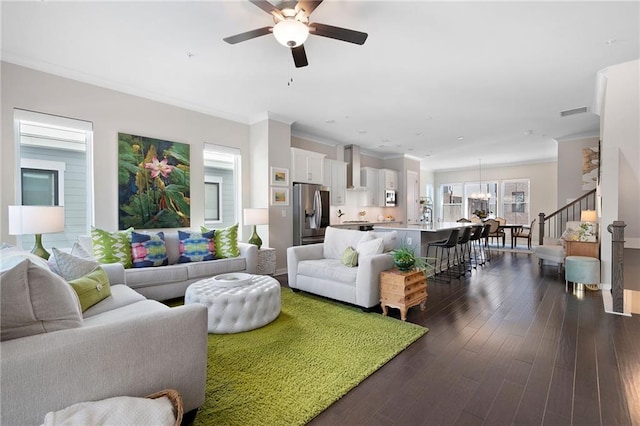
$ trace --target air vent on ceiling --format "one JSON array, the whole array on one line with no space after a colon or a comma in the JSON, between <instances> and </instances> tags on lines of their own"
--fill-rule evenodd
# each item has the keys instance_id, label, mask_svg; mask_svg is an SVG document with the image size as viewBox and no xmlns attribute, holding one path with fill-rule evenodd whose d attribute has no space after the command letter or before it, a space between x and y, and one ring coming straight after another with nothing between
<instances>
[{"instance_id":1,"label":"air vent on ceiling","mask_svg":"<svg viewBox=\"0 0 640 426\"><path fill-rule=\"evenodd\" d=\"M569 110L561 111L560 114L561 117L565 117L578 114L589 112L589 107L585 106L586 107L582 107Z\"/></svg>"}]
</instances>

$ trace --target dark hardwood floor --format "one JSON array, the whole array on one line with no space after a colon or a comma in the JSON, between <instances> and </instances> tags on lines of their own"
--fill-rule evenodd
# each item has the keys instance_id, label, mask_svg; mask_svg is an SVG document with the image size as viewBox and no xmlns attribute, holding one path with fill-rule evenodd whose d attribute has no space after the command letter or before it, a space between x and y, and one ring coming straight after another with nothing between
<instances>
[{"instance_id":1,"label":"dark hardwood floor","mask_svg":"<svg viewBox=\"0 0 640 426\"><path fill-rule=\"evenodd\" d=\"M417 306L409 310L408 321L428 327L430 331L312 421L311 425L535 425L640 425L640 316L624 317L604 313L600 291L566 292L564 280L553 266L546 266L540 271L534 256L522 253L497 252L488 265L449 283L429 281L427 308L423 313ZM399 311L390 308L390 315L399 319ZM279 277L285 286L287 277Z\"/></svg>"}]
</instances>

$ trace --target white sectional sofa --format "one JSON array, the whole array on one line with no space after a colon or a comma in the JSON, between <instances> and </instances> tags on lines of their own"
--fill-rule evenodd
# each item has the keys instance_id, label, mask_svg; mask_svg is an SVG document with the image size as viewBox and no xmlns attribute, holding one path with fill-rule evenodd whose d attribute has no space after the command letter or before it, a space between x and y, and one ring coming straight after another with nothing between
<instances>
[{"instance_id":1,"label":"white sectional sofa","mask_svg":"<svg viewBox=\"0 0 640 426\"><path fill-rule=\"evenodd\" d=\"M169 388L177 389L182 396L185 412L196 409L204 403L207 359L207 311L205 306L196 304L172 308L158 302L147 299L122 283L124 276L122 266L115 264L102 266L109 278L111 295L81 313L76 295L66 282L32 258L2 269L2 333L0 369L1 404L0 423L4 425L41 425L47 412L59 410L78 402L104 399L116 396L142 397Z\"/></svg>"},{"instance_id":2,"label":"white sectional sofa","mask_svg":"<svg viewBox=\"0 0 640 426\"><path fill-rule=\"evenodd\" d=\"M124 278L123 283L149 299L160 300L166 300L184 296L187 287L192 283L198 280L225 273L236 272L256 273L258 252L257 246L239 242L240 256L236 257L189 263L177 263L180 256L178 232L173 231L164 233L166 247L169 265L165 266L138 268L132 268L122 269ZM91 236L84 236L79 238L80 243L89 254L92 250Z\"/></svg>"},{"instance_id":3,"label":"white sectional sofa","mask_svg":"<svg viewBox=\"0 0 640 426\"><path fill-rule=\"evenodd\" d=\"M372 231L367 232L329 227L326 232L324 243L290 247L287 250L288 283L291 289L305 291L352 304L367 309L380 304L379 282L380 272L394 268L393 257L388 252L396 247L396 232L391 232L377 235ZM355 268L344 265L341 260L342 255L347 247L351 247L358 251L359 242L363 241L363 237L371 241L379 238L383 240L383 253L379 254L358 255L358 264Z\"/></svg>"}]
</instances>

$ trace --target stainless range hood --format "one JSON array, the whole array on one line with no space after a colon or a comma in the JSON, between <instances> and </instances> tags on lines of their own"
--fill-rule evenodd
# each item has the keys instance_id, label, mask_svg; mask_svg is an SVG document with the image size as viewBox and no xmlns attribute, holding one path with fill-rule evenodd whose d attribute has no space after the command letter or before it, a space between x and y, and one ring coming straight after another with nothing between
<instances>
[{"instance_id":1,"label":"stainless range hood","mask_svg":"<svg viewBox=\"0 0 640 426\"><path fill-rule=\"evenodd\" d=\"M361 186L361 160L360 147L355 145L348 145L344 147L344 158L347 163L347 189L355 191L365 191L366 187Z\"/></svg>"}]
</instances>

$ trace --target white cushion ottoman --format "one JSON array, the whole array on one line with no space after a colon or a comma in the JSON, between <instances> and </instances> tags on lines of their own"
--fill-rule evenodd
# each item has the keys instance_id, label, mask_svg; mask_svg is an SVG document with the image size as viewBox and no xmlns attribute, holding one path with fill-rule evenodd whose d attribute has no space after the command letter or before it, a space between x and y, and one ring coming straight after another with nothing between
<instances>
[{"instance_id":1,"label":"white cushion ottoman","mask_svg":"<svg viewBox=\"0 0 640 426\"><path fill-rule=\"evenodd\" d=\"M208 310L208 333L220 334L236 333L255 329L264 326L277 318L280 312L281 302L280 284L277 280L269 276L253 275L249 284L229 287L218 285L212 277L195 282L188 287L185 294L185 304L196 303L204 304Z\"/></svg>"}]
</instances>

